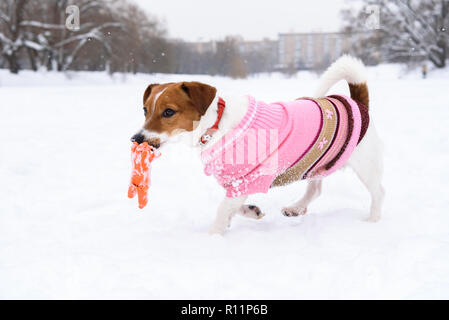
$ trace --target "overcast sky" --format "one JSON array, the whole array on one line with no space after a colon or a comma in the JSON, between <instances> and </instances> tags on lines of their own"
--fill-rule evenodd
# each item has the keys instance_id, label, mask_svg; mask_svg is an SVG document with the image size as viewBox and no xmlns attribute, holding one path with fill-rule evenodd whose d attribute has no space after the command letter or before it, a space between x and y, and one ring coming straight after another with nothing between
<instances>
[{"instance_id":1,"label":"overcast sky","mask_svg":"<svg viewBox=\"0 0 449 320\"><path fill-rule=\"evenodd\" d=\"M345 4L346 0L261 0L257 1L241 0L133 0L149 13L165 21L170 38L181 38L192 41L202 40L219 39L227 35L240 35L249 40L257 40L267 37L275 39L279 33L286 32L331 31L338 31L340 27L340 20L339 11Z\"/></svg>"}]
</instances>

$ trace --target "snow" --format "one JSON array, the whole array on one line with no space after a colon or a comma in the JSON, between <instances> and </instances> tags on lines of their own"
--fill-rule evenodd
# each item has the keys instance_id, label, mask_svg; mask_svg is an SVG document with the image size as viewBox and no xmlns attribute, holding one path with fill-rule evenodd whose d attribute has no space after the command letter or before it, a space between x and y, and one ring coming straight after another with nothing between
<instances>
[{"instance_id":1,"label":"snow","mask_svg":"<svg viewBox=\"0 0 449 320\"><path fill-rule=\"evenodd\" d=\"M209 236L206 231L214 218L216 209L224 193L212 177L205 176L199 158L186 146L177 143L167 147L153 164L148 207L138 210L137 200L127 198L130 169L130 138L143 123L141 96L148 83L187 80L203 81L217 86L220 91L250 94L268 101L290 99L311 94L317 84L317 75L305 71L289 79L278 74L262 75L245 80L232 80L220 77L169 75L115 75L112 79L103 73L74 73L68 74L22 72L16 76L0 70L0 251L0 298L77 298L218 299L367 298L381 299L449 298L449 221L447 189L449 150L448 130L449 114L447 93L449 70L430 73L428 79L422 80L418 71L405 74L400 66L388 65L369 69L371 100L371 115L385 144L385 180L386 198L382 220L376 224L365 222L369 209L369 194L349 169L336 173L324 181L322 196L310 206L308 214L302 218L287 218L281 215L280 209L300 197L305 189L305 182L250 197L250 202L257 205L268 215L259 221L236 217L225 236ZM340 83L331 91L347 93L346 84Z\"/></svg>"}]
</instances>

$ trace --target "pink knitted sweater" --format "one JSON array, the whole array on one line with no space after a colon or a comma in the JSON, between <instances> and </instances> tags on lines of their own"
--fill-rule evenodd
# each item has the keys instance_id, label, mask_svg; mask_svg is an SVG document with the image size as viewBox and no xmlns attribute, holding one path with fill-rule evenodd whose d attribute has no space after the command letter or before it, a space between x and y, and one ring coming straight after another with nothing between
<instances>
[{"instance_id":1,"label":"pink knitted sweater","mask_svg":"<svg viewBox=\"0 0 449 320\"><path fill-rule=\"evenodd\" d=\"M266 193L272 185L280 185L294 181L290 177L295 175L300 179L325 177L343 166L363 136L367 128L366 117L362 119L360 105L350 98L343 96L333 96L320 99L304 99L288 102L280 102L268 104L249 97L249 109L239 124L216 143L201 153L206 175L214 175L218 181L226 190L227 197L235 197L257 193ZM367 115L367 110L362 115Z\"/></svg>"}]
</instances>

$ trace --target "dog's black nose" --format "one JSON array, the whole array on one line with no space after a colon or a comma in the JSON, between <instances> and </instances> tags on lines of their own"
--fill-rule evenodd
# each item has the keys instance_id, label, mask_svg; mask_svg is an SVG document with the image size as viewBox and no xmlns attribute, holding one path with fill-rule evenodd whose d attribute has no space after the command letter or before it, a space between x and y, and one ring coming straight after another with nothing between
<instances>
[{"instance_id":1,"label":"dog's black nose","mask_svg":"<svg viewBox=\"0 0 449 320\"><path fill-rule=\"evenodd\" d=\"M139 133L135 134L131 139L131 142L136 142L136 143L140 144L144 142L145 138L141 133Z\"/></svg>"}]
</instances>

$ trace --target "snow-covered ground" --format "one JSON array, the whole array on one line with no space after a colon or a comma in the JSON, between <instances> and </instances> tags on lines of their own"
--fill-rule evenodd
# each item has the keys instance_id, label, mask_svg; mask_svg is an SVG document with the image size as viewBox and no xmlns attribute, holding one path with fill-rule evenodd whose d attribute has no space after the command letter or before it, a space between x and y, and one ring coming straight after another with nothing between
<instances>
[{"instance_id":1,"label":"snow-covered ground","mask_svg":"<svg viewBox=\"0 0 449 320\"><path fill-rule=\"evenodd\" d=\"M231 228L224 236L208 236L207 229L215 215L216 208L224 193L213 178L203 175L201 164L188 147L176 144L168 147L153 165L149 205L142 211L138 209L136 199L130 200L126 197L130 170L129 139L143 122L141 99L145 85L154 82L197 80L215 85L222 91L247 94L270 101L294 98L311 94L317 82L317 75L305 72L288 79L276 74L241 80L203 76L157 75L116 76L112 79L101 73L77 73L68 78L62 74L24 72L15 77L0 69L0 298L252 298L256 299L327 298L449 298L449 199L447 195L449 174L449 70L432 73L423 81L418 72L406 74L397 66L382 66L370 70L371 115L385 143L385 178L386 198L382 220L376 224L363 221L369 214L369 194L350 170L339 172L325 180L321 197L312 204L304 218L286 218L280 214L280 208L300 197L305 189L305 183L299 183L250 198L251 202L260 206L268 215L259 221L236 217ZM347 93L346 84L340 83L332 91Z\"/></svg>"}]
</instances>

